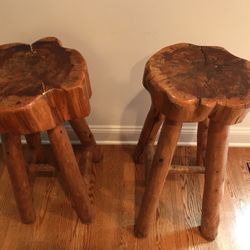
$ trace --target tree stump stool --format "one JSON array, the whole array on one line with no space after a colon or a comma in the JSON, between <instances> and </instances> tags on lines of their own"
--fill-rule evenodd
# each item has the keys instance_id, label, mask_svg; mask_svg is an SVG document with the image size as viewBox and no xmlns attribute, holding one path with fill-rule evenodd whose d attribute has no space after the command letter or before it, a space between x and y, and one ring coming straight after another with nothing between
<instances>
[{"instance_id":1,"label":"tree stump stool","mask_svg":"<svg viewBox=\"0 0 250 250\"><path fill-rule=\"evenodd\" d=\"M40 135L40 131L47 131L50 142L60 170L74 207L82 222L90 222L92 218L88 195L67 133L62 123L68 120L82 143L93 151L93 161L98 161L102 158L93 136L84 118L90 113L89 99L91 95L90 84L85 59L75 50L62 47L59 39L48 37L37 41L31 45L18 43L4 45L0 46L0 130L9 174L12 184L16 201L20 214L23 223L32 223L35 219L35 214L32 202L32 198L26 165L22 150L20 136L25 135L28 144L36 158L35 162L43 162L43 150Z\"/></svg>"},{"instance_id":2,"label":"tree stump stool","mask_svg":"<svg viewBox=\"0 0 250 250\"><path fill-rule=\"evenodd\" d=\"M228 149L228 133L229 125L240 123L248 112L250 104L250 62L237 57L220 47L199 46L183 43L164 48L152 56L146 64L143 82L145 88L150 92L152 105L144 124L134 155L135 163L141 162L143 151L154 142L159 127L163 123L159 139L153 159L149 176L138 217L135 224L135 233L139 238L147 235L158 205L160 195L166 178L169 171L178 171L178 167L171 166L171 162L181 130L182 122L198 122L197 165L204 165L205 179L202 210L202 217L200 230L202 235L210 241L216 238L220 215L220 204L222 200ZM202 172L203 167L190 166L190 171L187 165L179 168L180 172Z\"/></svg>"}]
</instances>

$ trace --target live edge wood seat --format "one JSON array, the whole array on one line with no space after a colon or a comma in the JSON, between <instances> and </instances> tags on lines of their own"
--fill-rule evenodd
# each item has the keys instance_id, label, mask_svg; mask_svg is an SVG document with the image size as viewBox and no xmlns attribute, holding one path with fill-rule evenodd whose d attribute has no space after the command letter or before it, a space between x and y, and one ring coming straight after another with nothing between
<instances>
[{"instance_id":1,"label":"live edge wood seat","mask_svg":"<svg viewBox=\"0 0 250 250\"><path fill-rule=\"evenodd\" d=\"M152 56L146 64L143 82L144 86L151 94L152 105L145 121L134 155L134 159L137 164L143 157L143 152L153 144L159 127L163 123L159 139L153 159L140 210L135 226L135 233L139 238L147 235L155 214L166 177L169 171L178 171L178 166L171 167L171 162L181 130L182 122L198 122L197 161L197 166L190 167L190 171L187 166L180 167L180 171L202 173L205 165L205 180L200 231L206 239L211 240L216 238L220 215L220 203L222 199L228 151L228 132L229 126L241 122L249 110L250 104L250 62L237 57L220 47L198 46L190 44L181 43L164 48Z\"/></svg>"},{"instance_id":2,"label":"live edge wood seat","mask_svg":"<svg viewBox=\"0 0 250 250\"><path fill-rule=\"evenodd\" d=\"M86 62L79 52L73 49L63 48L59 39L48 37L37 41L31 45L19 43L0 45L0 131L4 148L8 170L12 184L16 201L22 221L26 223L32 223L35 219L35 215L27 170L22 150L20 136L25 135L27 142L36 158L35 162L43 161L43 150L40 135L40 131L47 131L50 142L65 184L68 189L72 204L81 220L86 223L91 221L92 215L86 188L79 170L78 165L67 133L62 122L69 121L81 141L93 154L93 161L98 161L102 158L93 136L84 118L90 113L89 99L91 95L91 91Z\"/></svg>"}]
</instances>

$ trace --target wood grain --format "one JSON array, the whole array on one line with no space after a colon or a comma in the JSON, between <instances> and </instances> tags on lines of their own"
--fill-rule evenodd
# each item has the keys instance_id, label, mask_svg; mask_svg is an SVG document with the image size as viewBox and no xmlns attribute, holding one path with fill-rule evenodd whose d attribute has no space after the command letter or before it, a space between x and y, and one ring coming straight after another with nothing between
<instances>
[{"instance_id":1,"label":"wood grain","mask_svg":"<svg viewBox=\"0 0 250 250\"><path fill-rule=\"evenodd\" d=\"M201 232L204 237L209 240L214 240L217 234L220 218L220 211L221 201L223 196L224 190L224 184L226 172L227 159L228 147L228 133L229 127L219 123L215 123L211 121L209 126L208 135L208 141L206 155L206 165L204 193L203 199L202 212L201 228Z\"/></svg>"},{"instance_id":2,"label":"wood grain","mask_svg":"<svg viewBox=\"0 0 250 250\"><path fill-rule=\"evenodd\" d=\"M195 174L193 173L200 174L204 174L205 172L205 168L204 166L194 165L182 165L174 164L176 165L171 164L169 170L169 174L179 174L183 173L188 174ZM147 186L147 183L149 176L150 171L155 153L155 146L151 145L148 145L145 149L143 162L145 171L145 183Z\"/></svg>"},{"instance_id":3,"label":"wood grain","mask_svg":"<svg viewBox=\"0 0 250 250\"><path fill-rule=\"evenodd\" d=\"M3 138L3 144L5 152L5 158L7 163L9 175L10 177L17 205L20 215L21 219L23 223L33 223L35 219L35 210L34 212L32 193L29 182L28 177L26 170L26 165L23 154L20 135L9 134L5 134L2 138Z\"/></svg>"},{"instance_id":4,"label":"wood grain","mask_svg":"<svg viewBox=\"0 0 250 250\"><path fill-rule=\"evenodd\" d=\"M213 120L218 122L223 120L225 124L235 124L241 122L249 110L250 102L250 62L247 61L231 54L223 48L210 46L199 46L191 44L182 43L163 48L151 57L146 64L143 83L146 89L150 92L153 104L159 112L164 114L169 119L185 122L198 122L204 120L208 117Z\"/></svg>"},{"instance_id":5,"label":"wood grain","mask_svg":"<svg viewBox=\"0 0 250 250\"><path fill-rule=\"evenodd\" d=\"M134 250L138 249L149 250L157 250L161 249L172 250L186 249L203 250L241 250L249 248L249 236L250 176L245 163L249 160L250 148L229 148L227 175L225 182L225 193L221 205L222 212L218 237L212 242L208 242L201 237L199 230L201 211L204 176L197 174L193 175L177 174L168 176L159 202L156 218L152 225L150 235L144 239L137 239L133 234L135 211L138 211L144 188L144 169L142 164L135 168L132 157L135 146L101 146L104 157L103 161L97 164L93 164L86 178L88 182L88 192L95 216L93 223L87 225L81 223L71 206L70 202L66 197L57 178L45 177L36 179L33 185L34 206L37 216L35 223L27 226L21 223L16 210L15 200L2 153L0 148L0 223L2 230L0 230L0 249L89 249L104 250L115 249ZM196 158L196 147L177 147L172 164L181 165L195 164ZM75 151L78 156L84 148L80 146L76 146ZM50 145L45 145L46 152L51 152Z\"/></svg>"},{"instance_id":6,"label":"wood grain","mask_svg":"<svg viewBox=\"0 0 250 250\"><path fill-rule=\"evenodd\" d=\"M92 220L92 214L89 199L87 195L87 190L85 184L82 179L80 171L67 133L63 126L60 126L48 131L48 136L55 156L58 163L58 166L61 171L65 184L67 188L70 193L70 197L72 201L72 204L76 211L79 217L83 223L90 223Z\"/></svg>"},{"instance_id":7,"label":"wood grain","mask_svg":"<svg viewBox=\"0 0 250 250\"><path fill-rule=\"evenodd\" d=\"M14 132L24 134L34 133L51 129L65 121L87 116L90 111L89 99L91 95L90 85L86 62L79 52L75 50L62 47L60 41L55 38L45 38L37 41L30 45L26 44L9 44L0 46L0 132Z\"/></svg>"},{"instance_id":8,"label":"wood grain","mask_svg":"<svg viewBox=\"0 0 250 250\"><path fill-rule=\"evenodd\" d=\"M241 58L234 56L223 48L211 46L199 46L185 43L181 43L163 48L152 56L146 63L143 79L143 85L150 92L152 103L142 131L135 153L135 160L137 164L146 146L149 155L146 159L146 176L150 167L151 149L147 144L154 127L157 123L155 117L166 116L165 120L176 124L186 122L199 122L197 140L197 157L196 164L210 168L205 171L206 178L203 205L201 233L207 240L214 240L217 234L220 215L220 204L223 194L223 186L227 154L227 136L228 126L242 121L249 110L250 104L250 62ZM173 134L162 131L162 136L166 135L165 142L160 137L152 164L148 179L138 218L135 225L135 236L146 237L158 205L159 198L165 179L170 168L172 155L175 149L175 144L173 138L177 138L177 131L169 128ZM180 172L189 170L185 166ZM202 167L198 172L204 172ZM167 163L163 163L166 156ZM208 126L210 131L207 136Z\"/></svg>"},{"instance_id":9,"label":"wood grain","mask_svg":"<svg viewBox=\"0 0 250 250\"><path fill-rule=\"evenodd\" d=\"M160 135L155 154L153 159L152 166L150 170L149 177L138 216L136 220L135 227L135 235L138 237L145 237L148 233L154 217L155 215L159 200L170 166L177 142L178 141L182 125L181 123L170 121L166 119L164 122Z\"/></svg>"},{"instance_id":10,"label":"wood grain","mask_svg":"<svg viewBox=\"0 0 250 250\"><path fill-rule=\"evenodd\" d=\"M42 163L46 162L42 144L41 143L40 132L47 131L53 150L66 185L70 193L70 197L78 215L82 222L89 223L92 219L88 197L86 193L86 188L81 176L68 136L62 124L66 121L71 120L79 135L85 147L91 147L94 161L100 160L101 154L93 136L84 118L89 114L90 110L89 98L91 97L91 91L90 84L86 62L79 52L73 49L63 47L61 42L56 37L46 37L31 44L12 43L12 44L0 45L0 133L6 134L6 146L10 152L10 157L7 157L10 175L15 193L15 195L22 219L26 223L32 222L34 218L31 198L24 161L21 150L20 137L18 143L16 134L21 135L25 135L30 151L28 163ZM43 171L48 173L50 169L45 167ZM37 171L30 169L34 176ZM87 133L87 139L83 137ZM84 125L79 125L81 121ZM13 138L13 143L9 138Z\"/></svg>"}]
</instances>

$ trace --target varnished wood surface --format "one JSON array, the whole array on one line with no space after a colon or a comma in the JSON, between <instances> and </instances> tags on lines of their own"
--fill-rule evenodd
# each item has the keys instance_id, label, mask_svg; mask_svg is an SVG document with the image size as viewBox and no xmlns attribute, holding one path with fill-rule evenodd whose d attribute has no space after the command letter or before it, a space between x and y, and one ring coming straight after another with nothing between
<instances>
[{"instance_id":1,"label":"varnished wood surface","mask_svg":"<svg viewBox=\"0 0 250 250\"><path fill-rule=\"evenodd\" d=\"M26 169L26 164L22 150L21 139L19 135L9 134L2 136L3 140L3 146L7 168L9 173L9 177L11 181L13 191L22 222L28 224L34 222L36 216L34 211L32 193Z\"/></svg>"},{"instance_id":2,"label":"varnished wood surface","mask_svg":"<svg viewBox=\"0 0 250 250\"><path fill-rule=\"evenodd\" d=\"M75 155L68 135L66 130L62 125L48 131L48 135L52 149L58 164L58 168L60 169L62 177L69 193L69 197L72 201L72 205L74 208L80 219L84 223L90 223L92 220L92 213L86 187L81 175L79 167L77 163Z\"/></svg>"},{"instance_id":3,"label":"varnished wood surface","mask_svg":"<svg viewBox=\"0 0 250 250\"><path fill-rule=\"evenodd\" d=\"M214 123L212 120L209 125L207 147L205 161L205 180L203 202L202 210L201 227L201 232L204 237L209 240L214 240L217 235L220 218L221 211L220 207L224 192L224 184L226 176L227 159L228 151L229 131L229 127L222 124Z\"/></svg>"},{"instance_id":4,"label":"varnished wood surface","mask_svg":"<svg viewBox=\"0 0 250 250\"><path fill-rule=\"evenodd\" d=\"M244 118L250 106L250 62L233 55L221 47L207 46L200 46L184 43L180 43L163 48L151 57L146 64L143 83L146 89L150 92L153 103L158 110L170 119L181 121L201 121L209 117L216 121L222 120L227 124L233 124L241 122Z\"/></svg>"},{"instance_id":5,"label":"varnished wood surface","mask_svg":"<svg viewBox=\"0 0 250 250\"><path fill-rule=\"evenodd\" d=\"M90 111L89 99L91 95L90 85L86 62L79 52L73 49L63 47L58 39L53 37L49 37L38 40L30 45L19 43L0 45L0 132L17 132L21 134L26 134L48 130L65 121L75 118L84 117L88 115Z\"/></svg>"},{"instance_id":6,"label":"varnished wood surface","mask_svg":"<svg viewBox=\"0 0 250 250\"><path fill-rule=\"evenodd\" d=\"M152 164L149 174L148 179L146 186L139 213L135 223L135 235L138 237L145 237L147 236L155 216L159 201L162 190L164 186L165 182L172 160L182 127L182 123L170 121L166 119L162 127Z\"/></svg>"},{"instance_id":7,"label":"varnished wood surface","mask_svg":"<svg viewBox=\"0 0 250 250\"><path fill-rule=\"evenodd\" d=\"M160 200L160 205L154 222L149 237L145 239L138 239L133 236L133 228L135 215L138 211L144 188L144 173L142 165L135 168L132 157L134 146L102 146L104 157L103 161L93 165L92 169L84 171L88 175L84 178L88 185L89 196L95 213L95 218L92 224L88 225L81 224L64 193L57 178L38 177L33 184L34 204L37 216L35 223L31 225L25 225L20 222L6 168L1 153L0 162L0 249L7 249L95 249L109 250L114 249L143 249L147 250L158 249L177 250L181 249L242 250L249 249L250 199L250 174L245 164L250 158L250 149L239 149L235 148L229 149L228 170L225 185L225 193L222 203L222 211L218 237L214 242L208 242L201 237L197 227L200 223L203 184L204 180L203 175L177 174L169 175L165 184ZM196 164L195 147L182 147L177 149L173 164ZM76 147L77 159L82 148ZM47 156L52 149L46 148Z\"/></svg>"}]
</instances>

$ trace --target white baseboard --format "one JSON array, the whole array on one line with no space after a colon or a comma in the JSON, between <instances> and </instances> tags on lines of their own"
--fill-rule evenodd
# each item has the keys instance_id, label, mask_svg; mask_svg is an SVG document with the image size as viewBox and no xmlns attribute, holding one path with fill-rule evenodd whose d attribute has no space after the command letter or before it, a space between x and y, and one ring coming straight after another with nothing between
<instances>
[{"instance_id":1,"label":"white baseboard","mask_svg":"<svg viewBox=\"0 0 250 250\"><path fill-rule=\"evenodd\" d=\"M102 125L92 125L90 127L96 139L99 144L136 144L138 140L142 127L140 126L126 126L106 125L108 126ZM230 131L230 146L235 147L250 147L250 128L244 127L235 126L231 126ZM178 145L196 145L196 133L197 127L187 124L185 124L182 129L181 136ZM66 128L68 132L72 142L76 144L79 142L75 134L70 125L66 124ZM43 136L43 142L46 143L48 142L46 137Z\"/></svg>"}]
</instances>

